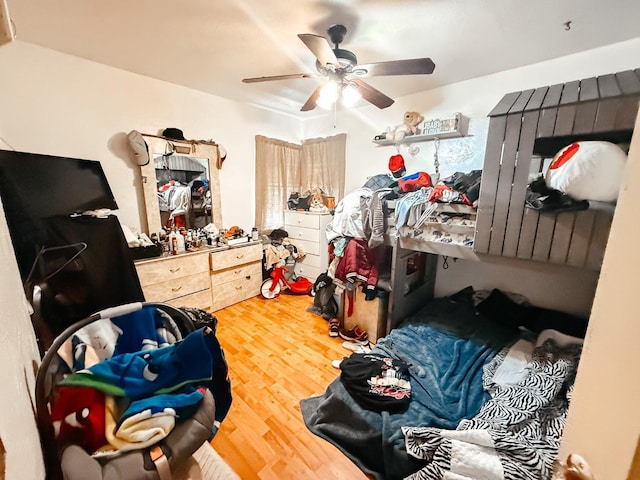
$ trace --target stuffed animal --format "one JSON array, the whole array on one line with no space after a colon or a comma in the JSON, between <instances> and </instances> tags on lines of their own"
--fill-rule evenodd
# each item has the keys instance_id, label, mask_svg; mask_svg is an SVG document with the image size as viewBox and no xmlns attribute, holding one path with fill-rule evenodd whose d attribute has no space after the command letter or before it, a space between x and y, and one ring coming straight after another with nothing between
<instances>
[{"instance_id":1,"label":"stuffed animal","mask_svg":"<svg viewBox=\"0 0 640 480\"><path fill-rule=\"evenodd\" d=\"M556 464L553 473L552 480L596 480L587 462L578 454L573 453L568 455L567 461Z\"/></svg>"},{"instance_id":2,"label":"stuffed animal","mask_svg":"<svg viewBox=\"0 0 640 480\"><path fill-rule=\"evenodd\" d=\"M312 193L309 202L309 211L319 213L325 213L329 212L327 205L327 198L320 189L317 188L312 190Z\"/></svg>"},{"instance_id":3,"label":"stuffed animal","mask_svg":"<svg viewBox=\"0 0 640 480\"><path fill-rule=\"evenodd\" d=\"M404 113L403 124L396 126L394 130L387 132L386 137L389 140L399 141L408 136L416 134L419 124L424 121L424 117L420 113L412 111L408 111Z\"/></svg>"}]
</instances>

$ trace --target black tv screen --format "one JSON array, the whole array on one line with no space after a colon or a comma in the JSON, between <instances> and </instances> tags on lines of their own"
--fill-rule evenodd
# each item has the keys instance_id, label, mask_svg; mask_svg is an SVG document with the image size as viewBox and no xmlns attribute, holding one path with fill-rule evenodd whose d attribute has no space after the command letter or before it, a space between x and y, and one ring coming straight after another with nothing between
<instances>
[{"instance_id":1,"label":"black tv screen","mask_svg":"<svg viewBox=\"0 0 640 480\"><path fill-rule=\"evenodd\" d=\"M23 280L33 265L34 253L47 244L49 234L46 230L45 219L68 216L90 210L105 208L114 210L118 207L101 165L98 161L4 150L0 150L0 195Z\"/></svg>"},{"instance_id":2,"label":"black tv screen","mask_svg":"<svg viewBox=\"0 0 640 480\"><path fill-rule=\"evenodd\" d=\"M0 194L25 291L30 299L37 286L40 290L39 310L47 329L40 328L37 333L41 348L47 344L43 339L61 332L66 326L100 309L131 302L144 301L144 297L129 249L117 217L113 215L100 218L89 215L77 215L89 210L107 209L114 210L118 208L100 162L89 160L11 151L0 150Z\"/></svg>"},{"instance_id":3,"label":"black tv screen","mask_svg":"<svg viewBox=\"0 0 640 480\"><path fill-rule=\"evenodd\" d=\"M117 205L101 165L99 161L54 156L12 151L0 150L0 194L3 200L5 211L16 209L27 216L43 218L61 215L68 215L101 208L118 209Z\"/></svg>"}]
</instances>

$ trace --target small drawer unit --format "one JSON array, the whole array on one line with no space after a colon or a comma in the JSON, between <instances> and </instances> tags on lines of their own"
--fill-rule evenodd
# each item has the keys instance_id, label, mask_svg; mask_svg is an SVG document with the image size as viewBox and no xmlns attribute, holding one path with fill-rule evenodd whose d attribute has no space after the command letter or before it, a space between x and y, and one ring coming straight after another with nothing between
<instances>
[{"instance_id":1,"label":"small drawer unit","mask_svg":"<svg viewBox=\"0 0 640 480\"><path fill-rule=\"evenodd\" d=\"M207 252L195 252L173 256L137 261L136 268L146 301L170 303L175 306L181 306L206 309L211 306L211 300L209 274L209 265Z\"/></svg>"},{"instance_id":2,"label":"small drawer unit","mask_svg":"<svg viewBox=\"0 0 640 480\"><path fill-rule=\"evenodd\" d=\"M295 211L289 210L284 213L285 221L284 228L292 241L296 242L305 253L305 257L296 263L295 270L296 275L305 277L314 282L318 275L326 271L328 267L328 243L326 235L326 228L333 218L332 214L326 213L321 214L303 211Z\"/></svg>"},{"instance_id":3,"label":"small drawer unit","mask_svg":"<svg viewBox=\"0 0 640 480\"><path fill-rule=\"evenodd\" d=\"M262 280L262 271L261 262L263 254L262 245L259 241L242 246L234 247L210 253L211 311L216 311L254 296L258 294Z\"/></svg>"}]
</instances>

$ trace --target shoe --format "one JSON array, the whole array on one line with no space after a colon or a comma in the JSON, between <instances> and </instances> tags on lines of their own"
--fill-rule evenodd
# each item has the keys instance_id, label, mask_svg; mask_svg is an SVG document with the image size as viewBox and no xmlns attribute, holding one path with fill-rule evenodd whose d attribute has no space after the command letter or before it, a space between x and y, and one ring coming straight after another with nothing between
<instances>
[{"instance_id":1,"label":"shoe","mask_svg":"<svg viewBox=\"0 0 640 480\"><path fill-rule=\"evenodd\" d=\"M337 369L339 369L341 364L341 360L333 360L332 362L332 366Z\"/></svg>"},{"instance_id":2,"label":"shoe","mask_svg":"<svg viewBox=\"0 0 640 480\"><path fill-rule=\"evenodd\" d=\"M368 344L368 337L367 332L363 330L358 326L356 325L353 329L349 330L339 329L339 336L344 339L355 343L362 344Z\"/></svg>"},{"instance_id":3,"label":"shoe","mask_svg":"<svg viewBox=\"0 0 640 480\"><path fill-rule=\"evenodd\" d=\"M338 337L339 333L339 323L338 319L334 318L332 318L329 322L329 336L332 337Z\"/></svg>"},{"instance_id":4,"label":"shoe","mask_svg":"<svg viewBox=\"0 0 640 480\"><path fill-rule=\"evenodd\" d=\"M350 341L346 341L342 343L342 347L353 352L358 353L369 353L371 350L370 344L368 342L365 344L358 344Z\"/></svg>"}]
</instances>

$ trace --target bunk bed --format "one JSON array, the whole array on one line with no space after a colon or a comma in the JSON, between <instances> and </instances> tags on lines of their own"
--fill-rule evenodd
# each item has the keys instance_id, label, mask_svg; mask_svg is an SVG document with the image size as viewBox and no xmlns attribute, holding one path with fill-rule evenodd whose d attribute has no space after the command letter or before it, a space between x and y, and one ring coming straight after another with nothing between
<instances>
[{"instance_id":1,"label":"bunk bed","mask_svg":"<svg viewBox=\"0 0 640 480\"><path fill-rule=\"evenodd\" d=\"M379 479L409 478L423 480L445 478L477 478L508 479L550 479L566 416L587 320L527 305L495 290L479 301L473 289L448 297L433 299L437 254L481 260L483 255L496 255L594 270L600 269L615 205L605 209L595 204L582 211L545 214L526 208L525 197L530 174L542 171L546 160L564 146L579 140L599 140L622 144L630 140L640 97L640 68L542 88L509 93L492 109L477 209L464 211L475 234L467 245L446 245L415 231L407 235L394 225L394 201L386 202L386 246L392 249L386 337L380 338L368 354L403 362L408 368L411 400L402 411L374 410L362 406L340 377L335 379L323 394L300 401L304 422L312 432L332 443L371 477ZM421 270L408 276L408 266L416 254L426 257ZM457 206L439 205L444 213L456 213Z\"/></svg>"}]
</instances>

